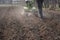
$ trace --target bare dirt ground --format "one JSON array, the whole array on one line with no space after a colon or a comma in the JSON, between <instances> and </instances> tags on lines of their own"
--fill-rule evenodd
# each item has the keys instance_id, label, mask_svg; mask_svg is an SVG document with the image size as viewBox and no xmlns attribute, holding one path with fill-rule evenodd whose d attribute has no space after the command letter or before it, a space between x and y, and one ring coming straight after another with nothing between
<instances>
[{"instance_id":1,"label":"bare dirt ground","mask_svg":"<svg viewBox=\"0 0 60 40\"><path fill-rule=\"evenodd\" d=\"M22 7L1 7L0 10L0 40L60 40L60 18L59 20L60 15L56 13L57 14L52 15L54 14L50 12L48 12L50 16L51 15L50 19L49 17L44 18L46 19L41 19L37 17L35 16L37 15L33 15L33 14L29 16L26 16ZM48 11L43 12L45 13ZM22 10L23 10L23 11L22 12Z\"/></svg>"}]
</instances>

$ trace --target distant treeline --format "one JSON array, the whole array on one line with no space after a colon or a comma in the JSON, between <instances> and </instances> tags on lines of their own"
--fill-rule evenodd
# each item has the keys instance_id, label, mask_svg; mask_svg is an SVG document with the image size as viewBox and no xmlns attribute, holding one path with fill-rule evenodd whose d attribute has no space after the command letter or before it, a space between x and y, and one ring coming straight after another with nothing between
<instances>
[{"instance_id":1,"label":"distant treeline","mask_svg":"<svg viewBox=\"0 0 60 40\"><path fill-rule=\"evenodd\" d=\"M19 0L0 0L0 4L8 4L17 3L21 1Z\"/></svg>"},{"instance_id":2,"label":"distant treeline","mask_svg":"<svg viewBox=\"0 0 60 40\"><path fill-rule=\"evenodd\" d=\"M60 0L44 0L43 7L47 8L51 7L49 8L54 8L59 7L60 9Z\"/></svg>"}]
</instances>

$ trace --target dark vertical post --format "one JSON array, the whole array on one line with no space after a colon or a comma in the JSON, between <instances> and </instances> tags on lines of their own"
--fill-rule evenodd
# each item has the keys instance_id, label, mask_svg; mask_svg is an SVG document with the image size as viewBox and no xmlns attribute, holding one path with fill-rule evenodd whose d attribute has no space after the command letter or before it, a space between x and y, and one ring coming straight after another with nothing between
<instances>
[{"instance_id":1,"label":"dark vertical post","mask_svg":"<svg viewBox=\"0 0 60 40\"><path fill-rule=\"evenodd\" d=\"M41 17L42 18L43 18L42 9L43 4L43 0L36 0L38 6L39 14Z\"/></svg>"}]
</instances>

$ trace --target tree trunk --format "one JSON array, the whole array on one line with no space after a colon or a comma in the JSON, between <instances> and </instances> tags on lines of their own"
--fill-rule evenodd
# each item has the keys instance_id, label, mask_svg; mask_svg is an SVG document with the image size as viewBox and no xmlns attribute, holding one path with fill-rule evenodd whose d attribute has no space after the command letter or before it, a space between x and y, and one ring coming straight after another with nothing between
<instances>
[{"instance_id":1,"label":"tree trunk","mask_svg":"<svg viewBox=\"0 0 60 40\"><path fill-rule=\"evenodd\" d=\"M49 7L49 0L44 0L44 7L47 8Z\"/></svg>"},{"instance_id":2,"label":"tree trunk","mask_svg":"<svg viewBox=\"0 0 60 40\"><path fill-rule=\"evenodd\" d=\"M54 10L56 7L56 0L51 0L51 8L50 9Z\"/></svg>"}]
</instances>

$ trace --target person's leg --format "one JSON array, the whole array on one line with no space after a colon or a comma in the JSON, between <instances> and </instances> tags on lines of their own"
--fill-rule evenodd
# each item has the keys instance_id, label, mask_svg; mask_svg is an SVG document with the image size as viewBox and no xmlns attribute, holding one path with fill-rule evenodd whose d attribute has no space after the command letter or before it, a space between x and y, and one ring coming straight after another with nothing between
<instances>
[{"instance_id":1,"label":"person's leg","mask_svg":"<svg viewBox=\"0 0 60 40\"><path fill-rule=\"evenodd\" d=\"M29 9L31 6L31 2L30 1L26 1L26 5Z\"/></svg>"},{"instance_id":2,"label":"person's leg","mask_svg":"<svg viewBox=\"0 0 60 40\"><path fill-rule=\"evenodd\" d=\"M33 2L31 0L30 2L30 8L34 7L33 6Z\"/></svg>"},{"instance_id":3,"label":"person's leg","mask_svg":"<svg viewBox=\"0 0 60 40\"><path fill-rule=\"evenodd\" d=\"M31 1L26 1L26 5L29 9L30 2Z\"/></svg>"},{"instance_id":4,"label":"person's leg","mask_svg":"<svg viewBox=\"0 0 60 40\"><path fill-rule=\"evenodd\" d=\"M41 17L42 18L43 18L42 7L43 3L39 2L37 2L39 13L39 14Z\"/></svg>"}]
</instances>

